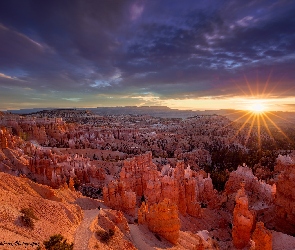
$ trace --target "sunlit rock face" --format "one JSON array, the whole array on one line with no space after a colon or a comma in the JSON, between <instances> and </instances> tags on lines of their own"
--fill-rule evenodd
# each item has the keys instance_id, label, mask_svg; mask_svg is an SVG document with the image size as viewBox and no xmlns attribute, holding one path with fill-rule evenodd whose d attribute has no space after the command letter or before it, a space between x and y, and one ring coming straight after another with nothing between
<instances>
[{"instance_id":1,"label":"sunlit rock face","mask_svg":"<svg viewBox=\"0 0 295 250\"><path fill-rule=\"evenodd\" d=\"M255 250L272 250L272 236L271 232L264 227L264 223L262 222L257 222L255 231L254 231L252 235L252 239L255 243Z\"/></svg>"},{"instance_id":2,"label":"sunlit rock face","mask_svg":"<svg viewBox=\"0 0 295 250\"><path fill-rule=\"evenodd\" d=\"M199 203L196 198L197 197L196 190L196 180L194 179L185 179L184 183L185 187L185 198L184 202L183 202L186 207L186 210L187 214L188 214L195 217L200 217L201 215L201 208Z\"/></svg>"},{"instance_id":3,"label":"sunlit rock face","mask_svg":"<svg viewBox=\"0 0 295 250\"><path fill-rule=\"evenodd\" d=\"M238 190L235 201L236 201L236 203L233 214L233 229L232 231L233 243L236 248L241 249L243 248L249 243L251 234L251 230L253 225L253 221L254 221L253 215L248 209L248 198L245 193L245 188L244 190L245 183L241 182L241 189Z\"/></svg>"},{"instance_id":4,"label":"sunlit rock face","mask_svg":"<svg viewBox=\"0 0 295 250\"><path fill-rule=\"evenodd\" d=\"M120 181L125 182L126 184L126 188L131 190L135 192L137 196L142 196L149 180L155 180L159 178L160 174L157 169L156 165L152 161L152 153L148 151L148 153L136 156L133 158L128 159L124 161L122 169L120 175Z\"/></svg>"},{"instance_id":5,"label":"sunlit rock face","mask_svg":"<svg viewBox=\"0 0 295 250\"><path fill-rule=\"evenodd\" d=\"M124 183L125 182L120 182L114 181L116 182L110 182L109 185L104 187L103 190L103 198L106 205L114 209L123 211L129 214L134 216L135 214L136 200L136 194L133 192L127 189Z\"/></svg>"},{"instance_id":6,"label":"sunlit rock face","mask_svg":"<svg viewBox=\"0 0 295 250\"><path fill-rule=\"evenodd\" d=\"M7 138L5 134L6 130L5 132L5 129L0 129L0 149L6 149L8 146L7 142Z\"/></svg>"},{"instance_id":7,"label":"sunlit rock face","mask_svg":"<svg viewBox=\"0 0 295 250\"><path fill-rule=\"evenodd\" d=\"M275 201L275 205L276 225L277 229L278 229L285 233L295 236L295 165L290 165L279 175L277 183L277 191Z\"/></svg>"},{"instance_id":8,"label":"sunlit rock face","mask_svg":"<svg viewBox=\"0 0 295 250\"><path fill-rule=\"evenodd\" d=\"M188 214L197 217L199 217L201 213L201 209L198 201L199 194L207 199L211 199L214 198L213 192L213 186L206 185L207 179L192 177L192 171L189 167L186 169L183 161L178 161L175 168L173 168L168 165L164 167L161 172L157 170L156 166L152 161L152 156L150 152L147 153L124 161L124 164L120 174L120 182L123 183L127 190L133 191L138 196L143 196L148 204L155 204L167 198L177 205L180 213L184 215Z\"/></svg>"},{"instance_id":9,"label":"sunlit rock face","mask_svg":"<svg viewBox=\"0 0 295 250\"><path fill-rule=\"evenodd\" d=\"M163 201L157 204L149 205L144 204L143 202L138 212L138 222L141 224L147 224L149 229L154 232L162 236L169 241L174 244L176 244L179 238L180 222L178 215L178 210L177 205L172 202L168 199L164 199Z\"/></svg>"}]
</instances>

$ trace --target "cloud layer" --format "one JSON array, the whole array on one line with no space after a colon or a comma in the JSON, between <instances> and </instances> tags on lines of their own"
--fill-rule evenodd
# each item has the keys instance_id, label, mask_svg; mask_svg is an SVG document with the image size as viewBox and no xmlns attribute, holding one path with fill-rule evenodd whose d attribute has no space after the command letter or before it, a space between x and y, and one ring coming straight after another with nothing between
<instances>
[{"instance_id":1,"label":"cloud layer","mask_svg":"<svg viewBox=\"0 0 295 250\"><path fill-rule=\"evenodd\" d=\"M185 1L171 0L156 1L138 0L129 0L87 1L81 0L47 1L29 0L23 1L9 0L0 2L0 89L1 109L43 106L86 106L142 104L142 100L157 104L170 99L223 98L255 94L266 95L271 98L295 96L295 4L293 0L250 0L246 1L190 0Z\"/></svg>"}]
</instances>

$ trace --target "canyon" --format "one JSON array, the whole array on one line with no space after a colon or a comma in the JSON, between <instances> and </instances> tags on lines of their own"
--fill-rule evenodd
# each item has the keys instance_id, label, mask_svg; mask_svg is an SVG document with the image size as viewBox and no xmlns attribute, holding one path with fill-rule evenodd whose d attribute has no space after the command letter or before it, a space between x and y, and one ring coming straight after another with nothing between
<instances>
[{"instance_id":1,"label":"canyon","mask_svg":"<svg viewBox=\"0 0 295 250\"><path fill-rule=\"evenodd\" d=\"M232 136L239 128L224 117L215 115L194 117L185 119L166 119L149 116L101 116L93 115L89 112L75 113L71 112L62 118L52 112L50 117L21 116L10 114L3 114L0 119L0 143L1 233L0 244L5 244L6 249L22 249L23 246L9 245L18 241L30 245L31 249L41 246L52 235L60 233L70 241L77 245L76 232L83 232L87 237L86 245L88 249L250 249L293 249L289 246L295 245L294 202L295 184L295 156L290 152L276 155L273 169L261 161L252 166L248 166L243 162L234 166L238 154L245 154L250 150L242 143L248 135L247 131L241 131L235 142L230 141ZM24 208L31 209L37 219L33 219L34 229L22 225L22 212ZM226 163L228 167L224 170L216 159L225 159L223 152L231 153L232 161ZM269 136L266 132L263 139L268 140ZM109 237L106 242L103 237Z\"/></svg>"}]
</instances>

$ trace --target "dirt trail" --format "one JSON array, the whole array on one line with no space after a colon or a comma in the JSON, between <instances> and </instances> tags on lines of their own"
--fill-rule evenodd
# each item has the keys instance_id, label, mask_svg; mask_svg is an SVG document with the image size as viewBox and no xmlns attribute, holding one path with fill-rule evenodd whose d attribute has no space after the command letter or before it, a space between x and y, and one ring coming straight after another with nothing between
<instances>
[{"instance_id":1,"label":"dirt trail","mask_svg":"<svg viewBox=\"0 0 295 250\"><path fill-rule=\"evenodd\" d=\"M93 209L89 210L83 210L84 214L84 217L80 225L77 229L75 236L74 245L74 250L88 250L88 243L90 238L92 234L91 230L89 228L92 221L98 216L99 212L99 210L97 209Z\"/></svg>"},{"instance_id":2,"label":"dirt trail","mask_svg":"<svg viewBox=\"0 0 295 250\"><path fill-rule=\"evenodd\" d=\"M140 230L139 230L138 226L133 224L129 224L130 231L132 239L133 242L136 248L140 250L153 250L154 248L150 246L143 240L144 236Z\"/></svg>"}]
</instances>

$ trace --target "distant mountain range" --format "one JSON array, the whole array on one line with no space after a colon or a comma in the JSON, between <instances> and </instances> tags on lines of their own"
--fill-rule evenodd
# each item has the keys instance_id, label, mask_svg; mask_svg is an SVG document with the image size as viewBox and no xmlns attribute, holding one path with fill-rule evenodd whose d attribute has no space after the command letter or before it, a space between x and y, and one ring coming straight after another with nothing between
<instances>
[{"instance_id":1,"label":"distant mountain range","mask_svg":"<svg viewBox=\"0 0 295 250\"><path fill-rule=\"evenodd\" d=\"M256 116L252 113L248 111L242 110L225 109L217 110L206 110L202 111L184 110L172 109L166 106L139 106L141 107L133 106L122 106L118 107L108 107L86 108L63 108L59 109L49 108L36 108L30 109L10 110L6 111L8 112L21 115L39 113L43 113L52 116L52 111L55 115L67 113L74 113L76 112L85 114L86 110L89 114L105 116L114 115L148 115L156 117L167 118L182 118L182 119L199 115L220 115L225 116L234 121L243 123L247 121L247 122L251 122L255 118L256 120L257 114ZM275 125L272 123L283 126L294 125L295 123L295 112L289 112L277 111L275 112L266 112L263 116L262 122L266 122L268 124Z\"/></svg>"},{"instance_id":2,"label":"distant mountain range","mask_svg":"<svg viewBox=\"0 0 295 250\"><path fill-rule=\"evenodd\" d=\"M126 106L122 107L108 107L86 108L68 108L64 109L42 108L26 109L14 110L10 110L6 111L15 114L23 115L26 114L31 114L40 112L44 112L46 113L52 110L58 112L71 112L81 110L86 110L98 115L148 115L166 118L185 118L196 115L200 114L204 114L204 112L200 111L184 110L172 109L166 106L143 106L139 107L135 106ZM208 114L213 114L211 110Z\"/></svg>"}]
</instances>

